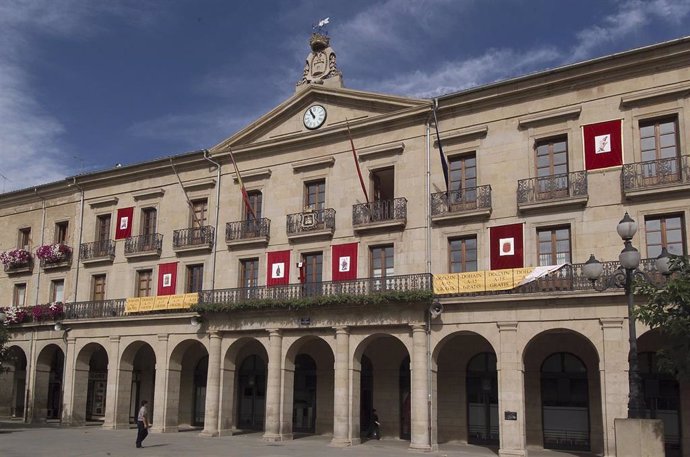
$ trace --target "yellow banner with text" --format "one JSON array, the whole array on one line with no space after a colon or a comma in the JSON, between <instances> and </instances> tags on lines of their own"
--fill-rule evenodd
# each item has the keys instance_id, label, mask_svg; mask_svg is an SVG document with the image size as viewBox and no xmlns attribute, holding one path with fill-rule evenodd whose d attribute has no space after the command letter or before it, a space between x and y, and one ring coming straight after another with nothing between
<instances>
[{"instance_id":1,"label":"yellow banner with text","mask_svg":"<svg viewBox=\"0 0 690 457\"><path fill-rule=\"evenodd\" d=\"M133 297L127 298L125 305L125 314L149 312L154 311L189 309L193 304L197 304L199 295L196 293L186 293L188 294L167 295L161 296L139 297Z\"/></svg>"},{"instance_id":2,"label":"yellow banner with text","mask_svg":"<svg viewBox=\"0 0 690 457\"><path fill-rule=\"evenodd\" d=\"M433 274L433 287L435 295L473 293L491 291L508 290L513 288L520 284L534 269L533 267L522 268L495 270L461 273Z\"/></svg>"}]
</instances>

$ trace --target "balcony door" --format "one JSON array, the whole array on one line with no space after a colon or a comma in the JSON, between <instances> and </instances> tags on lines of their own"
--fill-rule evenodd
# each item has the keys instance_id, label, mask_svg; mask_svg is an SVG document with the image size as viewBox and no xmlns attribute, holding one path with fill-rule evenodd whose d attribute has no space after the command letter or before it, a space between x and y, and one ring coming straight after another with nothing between
<instances>
[{"instance_id":1,"label":"balcony door","mask_svg":"<svg viewBox=\"0 0 690 457\"><path fill-rule=\"evenodd\" d=\"M555 138L538 141L535 146L536 180L535 191L537 200L549 200L559 198L567 197L569 188L568 182L567 141L566 137Z\"/></svg>"},{"instance_id":2,"label":"balcony door","mask_svg":"<svg viewBox=\"0 0 690 457\"><path fill-rule=\"evenodd\" d=\"M189 239L189 243L195 245L204 243L204 235L205 231L204 228L207 224L208 210L208 203L207 199L201 199L199 200L192 201L190 220L191 233Z\"/></svg>"},{"instance_id":3,"label":"balcony door","mask_svg":"<svg viewBox=\"0 0 690 457\"><path fill-rule=\"evenodd\" d=\"M669 182L676 182L680 177L678 127L677 118L673 117L640 122L640 145L642 161L642 177L644 184L649 186Z\"/></svg>"},{"instance_id":4,"label":"balcony door","mask_svg":"<svg viewBox=\"0 0 690 457\"><path fill-rule=\"evenodd\" d=\"M477 197L476 192L477 183L476 164L476 155L472 153L449 159L449 211L458 211L475 209Z\"/></svg>"},{"instance_id":5,"label":"balcony door","mask_svg":"<svg viewBox=\"0 0 690 457\"><path fill-rule=\"evenodd\" d=\"M141 215L142 220L141 225L141 249L146 251L156 249L157 214L157 210L154 208L143 208Z\"/></svg>"},{"instance_id":6,"label":"balcony door","mask_svg":"<svg viewBox=\"0 0 690 457\"><path fill-rule=\"evenodd\" d=\"M390 167L376 170L371 172L371 184L373 203L370 207L370 222L386 221L394 218L395 214L394 201L395 197L394 178L394 168Z\"/></svg>"},{"instance_id":7,"label":"balcony door","mask_svg":"<svg viewBox=\"0 0 690 457\"><path fill-rule=\"evenodd\" d=\"M100 301L105 300L106 294L106 277L105 273L100 275L94 275L92 281L92 290L91 299L94 301Z\"/></svg>"},{"instance_id":8,"label":"balcony door","mask_svg":"<svg viewBox=\"0 0 690 457\"><path fill-rule=\"evenodd\" d=\"M146 297L151 296L152 288L152 270L141 270L137 272L137 297Z\"/></svg>"}]
</instances>

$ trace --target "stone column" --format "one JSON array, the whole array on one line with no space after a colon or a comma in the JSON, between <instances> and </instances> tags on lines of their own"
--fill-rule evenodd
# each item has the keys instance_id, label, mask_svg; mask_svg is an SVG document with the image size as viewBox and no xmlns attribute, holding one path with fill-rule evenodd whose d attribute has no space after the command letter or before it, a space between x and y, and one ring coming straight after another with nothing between
<instances>
[{"instance_id":1,"label":"stone column","mask_svg":"<svg viewBox=\"0 0 690 457\"><path fill-rule=\"evenodd\" d=\"M207 379L204 429L200 435L210 437L219 435L218 425L220 402L220 376L221 354L221 345L222 339L218 331L210 332L210 344Z\"/></svg>"},{"instance_id":2,"label":"stone column","mask_svg":"<svg viewBox=\"0 0 690 457\"><path fill-rule=\"evenodd\" d=\"M82 403L75 400L75 395L81 395L86 396L86 391L80 392L75 389L77 376L88 376L88 369L86 373L81 372L77 372L75 348L76 348L76 338L71 337L67 339L67 345L65 355L63 377L63 394L62 403L63 407L61 421L62 425L83 425L85 420L85 411L75 411L75 404Z\"/></svg>"},{"instance_id":3,"label":"stone column","mask_svg":"<svg viewBox=\"0 0 690 457\"><path fill-rule=\"evenodd\" d=\"M269 357L267 370L266 407L265 432L262 438L267 441L277 441L281 440L280 420L281 418L281 390L282 356L282 335L280 330L276 329L268 329L269 335Z\"/></svg>"},{"instance_id":4,"label":"stone column","mask_svg":"<svg viewBox=\"0 0 690 457\"><path fill-rule=\"evenodd\" d=\"M117 422L118 390L118 384L120 360L119 350L120 336L109 336L108 360L106 388L105 414L103 428L108 429L115 429Z\"/></svg>"},{"instance_id":5,"label":"stone column","mask_svg":"<svg viewBox=\"0 0 690 457\"><path fill-rule=\"evenodd\" d=\"M499 419L500 441L499 456L527 456L526 443L526 428L524 384L524 372L520 353L518 349L517 332L518 322L497 322L500 336L500 351L498 371Z\"/></svg>"},{"instance_id":6,"label":"stone column","mask_svg":"<svg viewBox=\"0 0 690 457\"><path fill-rule=\"evenodd\" d=\"M334 378L334 407L333 438L330 445L337 446L348 446L352 445L349 427L350 410L349 379L349 329L345 326L335 327L336 335L336 346Z\"/></svg>"},{"instance_id":7,"label":"stone column","mask_svg":"<svg viewBox=\"0 0 690 457\"><path fill-rule=\"evenodd\" d=\"M429 409L429 393L427 353L427 346L426 329L424 324L411 324L413 336L413 352L411 356L411 438L410 449L430 450Z\"/></svg>"},{"instance_id":8,"label":"stone column","mask_svg":"<svg viewBox=\"0 0 690 457\"><path fill-rule=\"evenodd\" d=\"M610 318L600 319L603 336L603 351L600 362L600 372L603 433L603 448L605 456L616 456L616 446L614 422L616 418L627 418L628 386L628 361L629 343L627 339L627 333L623 332L624 318Z\"/></svg>"},{"instance_id":9,"label":"stone column","mask_svg":"<svg viewBox=\"0 0 690 457\"><path fill-rule=\"evenodd\" d=\"M171 394L167 391L168 387L168 368L169 364L168 343L168 334L158 334L157 339L160 344L156 345L164 350L155 351L156 358L155 375L155 382L153 400L153 406L149 399L149 413L152 417L151 431L155 432L160 432L177 431L177 426L172 431L166 422L168 419L168 400ZM177 396L174 401L178 401L179 397L179 391L174 392Z\"/></svg>"}]
</instances>

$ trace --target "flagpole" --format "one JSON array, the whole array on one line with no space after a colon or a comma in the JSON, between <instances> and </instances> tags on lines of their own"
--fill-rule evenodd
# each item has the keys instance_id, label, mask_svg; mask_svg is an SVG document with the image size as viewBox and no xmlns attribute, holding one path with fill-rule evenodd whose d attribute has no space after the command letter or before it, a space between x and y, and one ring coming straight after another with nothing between
<instances>
[{"instance_id":1,"label":"flagpole","mask_svg":"<svg viewBox=\"0 0 690 457\"><path fill-rule=\"evenodd\" d=\"M367 204L369 206L369 200L368 196L361 172L358 159L352 137L347 118L346 119L346 125L349 139L351 146L352 151L359 179Z\"/></svg>"},{"instance_id":2,"label":"flagpole","mask_svg":"<svg viewBox=\"0 0 690 457\"><path fill-rule=\"evenodd\" d=\"M446 193L448 196L450 190L449 181L449 173L447 160L443 151L438 126L437 112L438 104L438 99L434 97L433 104L433 111L435 131L437 136L437 140L441 161L444 177L446 188Z\"/></svg>"},{"instance_id":3,"label":"flagpole","mask_svg":"<svg viewBox=\"0 0 690 457\"><path fill-rule=\"evenodd\" d=\"M248 212L256 223L257 218L249 200L249 198L242 180L241 175L239 170L233 153L231 148L228 148L229 154L231 158L236 174L238 182L239 182L244 203Z\"/></svg>"}]
</instances>

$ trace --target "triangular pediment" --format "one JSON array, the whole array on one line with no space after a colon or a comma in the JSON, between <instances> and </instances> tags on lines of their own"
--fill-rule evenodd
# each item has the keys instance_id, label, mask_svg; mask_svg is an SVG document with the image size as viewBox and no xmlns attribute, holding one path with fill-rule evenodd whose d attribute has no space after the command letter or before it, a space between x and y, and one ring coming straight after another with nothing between
<instances>
[{"instance_id":1,"label":"triangular pediment","mask_svg":"<svg viewBox=\"0 0 690 457\"><path fill-rule=\"evenodd\" d=\"M303 138L307 139L316 133L321 134L330 131L340 131L347 123L382 122L393 116L399 116L430 105L431 101L385 95L347 89L312 86L299 92L234 135L211 149L212 153L225 150L229 147L239 148L266 143L272 143ZM319 104L326 110L325 119L322 125L311 129L305 126L304 119L307 109Z\"/></svg>"}]
</instances>

